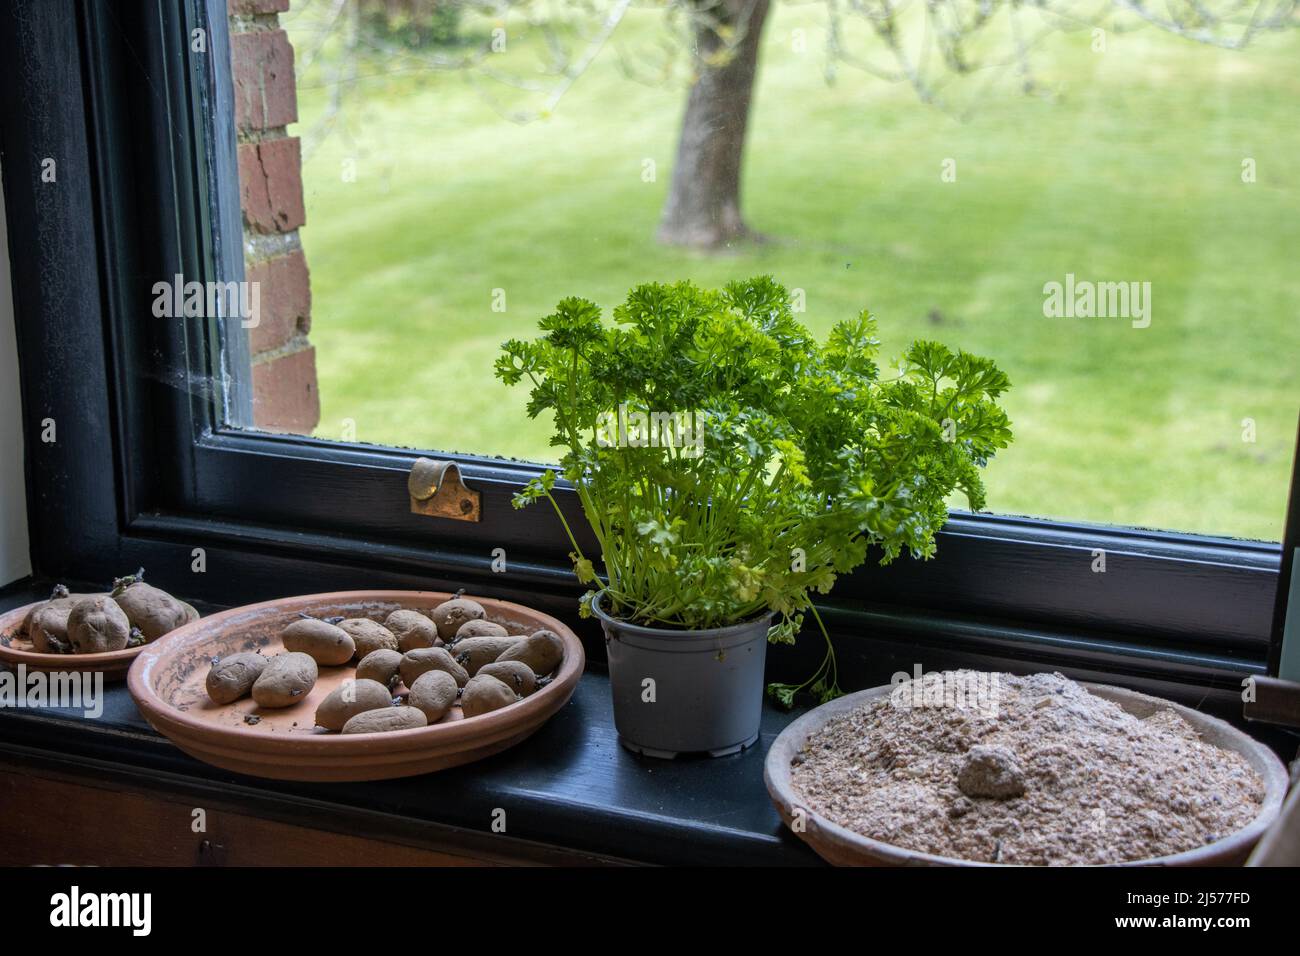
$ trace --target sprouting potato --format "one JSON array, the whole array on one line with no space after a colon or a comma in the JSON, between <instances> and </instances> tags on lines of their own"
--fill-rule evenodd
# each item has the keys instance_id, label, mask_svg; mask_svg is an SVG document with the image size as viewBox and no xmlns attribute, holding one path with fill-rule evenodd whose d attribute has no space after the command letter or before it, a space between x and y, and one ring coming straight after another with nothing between
<instances>
[{"instance_id":1,"label":"sprouting potato","mask_svg":"<svg viewBox=\"0 0 1300 956\"><path fill-rule=\"evenodd\" d=\"M249 652L240 652L213 661L206 680L206 690L212 701L218 704L229 704L249 694L254 683L267 666L268 659L257 653Z\"/></svg>"},{"instance_id":2,"label":"sprouting potato","mask_svg":"<svg viewBox=\"0 0 1300 956\"><path fill-rule=\"evenodd\" d=\"M391 689L398 683L398 675L403 656L396 651L385 648L370 652L357 665L356 678L376 681Z\"/></svg>"},{"instance_id":3,"label":"sprouting potato","mask_svg":"<svg viewBox=\"0 0 1300 956\"><path fill-rule=\"evenodd\" d=\"M484 618L486 613L482 605L472 600L458 597L442 603L430 612L430 616L437 628L439 636L445 641L451 641L461 626L467 621Z\"/></svg>"},{"instance_id":4,"label":"sprouting potato","mask_svg":"<svg viewBox=\"0 0 1300 956\"><path fill-rule=\"evenodd\" d=\"M59 584L53 588L50 599L35 604L30 608L25 616L19 633L31 639L34 619L42 612L56 608L65 608L69 611L81 598L99 596L94 594L77 595L71 593L65 585Z\"/></svg>"},{"instance_id":5,"label":"sprouting potato","mask_svg":"<svg viewBox=\"0 0 1300 956\"><path fill-rule=\"evenodd\" d=\"M343 726L342 734L350 734L398 731L426 726L427 720L423 712L412 706L399 706L383 709L369 710L351 717Z\"/></svg>"},{"instance_id":6,"label":"sprouting potato","mask_svg":"<svg viewBox=\"0 0 1300 956\"><path fill-rule=\"evenodd\" d=\"M503 625L483 619L473 619L462 624L456 633L453 643L472 637L501 637L508 636L509 632Z\"/></svg>"},{"instance_id":7,"label":"sprouting potato","mask_svg":"<svg viewBox=\"0 0 1300 956\"><path fill-rule=\"evenodd\" d=\"M314 658L304 652L287 652L271 658L259 677L255 681L252 688L252 697L259 707L272 708L290 707L306 698L314 686L318 676L318 667Z\"/></svg>"},{"instance_id":8,"label":"sprouting potato","mask_svg":"<svg viewBox=\"0 0 1300 956\"><path fill-rule=\"evenodd\" d=\"M354 640L356 647L356 658L362 659L372 652L380 649L399 650L398 638L390 631L378 622L364 618L354 618L341 621L337 626L349 634Z\"/></svg>"},{"instance_id":9,"label":"sprouting potato","mask_svg":"<svg viewBox=\"0 0 1300 956\"><path fill-rule=\"evenodd\" d=\"M402 658L399 670L402 681L408 688L412 687L415 681L424 673L431 670L440 670L449 673L455 680L458 686L464 686L469 678L468 673L451 655L444 647L417 649L406 653Z\"/></svg>"},{"instance_id":10,"label":"sprouting potato","mask_svg":"<svg viewBox=\"0 0 1300 956\"><path fill-rule=\"evenodd\" d=\"M337 687L318 706L315 717L316 725L335 731L342 730L351 718L360 713L393 707L393 699L390 691L384 684L368 679L347 680Z\"/></svg>"},{"instance_id":11,"label":"sprouting potato","mask_svg":"<svg viewBox=\"0 0 1300 956\"><path fill-rule=\"evenodd\" d=\"M340 627L323 620L311 618L299 618L286 626L280 636L286 651L308 653L319 665L335 666L344 664L351 660L357 650L353 637Z\"/></svg>"},{"instance_id":12,"label":"sprouting potato","mask_svg":"<svg viewBox=\"0 0 1300 956\"><path fill-rule=\"evenodd\" d=\"M125 613L111 597L101 596L81 600L72 607L67 620L67 635L75 654L98 653L121 650L127 646L132 630L132 626Z\"/></svg>"},{"instance_id":13,"label":"sprouting potato","mask_svg":"<svg viewBox=\"0 0 1300 956\"><path fill-rule=\"evenodd\" d=\"M461 697L461 707L464 717L470 718L491 712L513 703L518 699L514 691L504 683L496 678L488 675L478 675L468 680Z\"/></svg>"},{"instance_id":14,"label":"sprouting potato","mask_svg":"<svg viewBox=\"0 0 1300 956\"><path fill-rule=\"evenodd\" d=\"M454 677L446 671L438 670L430 670L419 676L409 690L408 704L423 712L429 724L434 724L443 718L456 702L459 687Z\"/></svg>"},{"instance_id":15,"label":"sprouting potato","mask_svg":"<svg viewBox=\"0 0 1300 956\"><path fill-rule=\"evenodd\" d=\"M515 660L524 662L539 676L543 676L555 670L563 660L564 652L564 643L562 638L552 630L541 629L500 655L497 660L503 662Z\"/></svg>"},{"instance_id":16,"label":"sprouting potato","mask_svg":"<svg viewBox=\"0 0 1300 956\"><path fill-rule=\"evenodd\" d=\"M115 580L112 597L125 613L131 625L139 629L146 641L151 642L193 620L192 610L168 593L144 582L142 569L135 574Z\"/></svg>"},{"instance_id":17,"label":"sprouting potato","mask_svg":"<svg viewBox=\"0 0 1300 956\"><path fill-rule=\"evenodd\" d=\"M521 661L514 660L510 661L498 661L486 664L479 669L477 674L492 676L503 682L520 696L525 697L531 695L537 688L537 677L529 665Z\"/></svg>"},{"instance_id":18,"label":"sprouting potato","mask_svg":"<svg viewBox=\"0 0 1300 956\"><path fill-rule=\"evenodd\" d=\"M71 651L71 646L68 641L67 630L68 619L72 609L72 603L59 606L48 606L38 609L28 616L24 631L31 643L34 651L41 653L66 653Z\"/></svg>"},{"instance_id":19,"label":"sprouting potato","mask_svg":"<svg viewBox=\"0 0 1300 956\"><path fill-rule=\"evenodd\" d=\"M457 642L451 650L457 662L463 666L471 677L475 675L480 667L497 660L503 653L512 648L523 639L519 637L501 637L479 637L467 638Z\"/></svg>"},{"instance_id":20,"label":"sprouting potato","mask_svg":"<svg viewBox=\"0 0 1300 956\"><path fill-rule=\"evenodd\" d=\"M35 651L41 653L69 653L73 650L68 638L68 621L72 608L82 600L105 595L89 593L71 593L64 585L55 586L50 599L33 607L26 615L20 632L31 642Z\"/></svg>"},{"instance_id":21,"label":"sprouting potato","mask_svg":"<svg viewBox=\"0 0 1300 956\"><path fill-rule=\"evenodd\" d=\"M398 638L398 650L404 652L418 648L433 647L441 643L436 627L430 618L415 610L399 609L389 614L384 623L385 627Z\"/></svg>"}]
</instances>

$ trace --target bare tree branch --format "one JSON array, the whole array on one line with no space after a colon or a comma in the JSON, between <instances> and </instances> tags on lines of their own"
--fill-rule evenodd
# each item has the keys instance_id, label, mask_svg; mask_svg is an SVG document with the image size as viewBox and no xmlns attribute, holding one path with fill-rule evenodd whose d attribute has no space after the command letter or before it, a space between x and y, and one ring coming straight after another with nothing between
<instances>
[{"instance_id":1,"label":"bare tree branch","mask_svg":"<svg viewBox=\"0 0 1300 956\"><path fill-rule=\"evenodd\" d=\"M319 0L303 3L298 16L323 9L314 25L314 44L299 56L300 75L320 69L333 38L345 33L335 73L328 110L306 138L312 149L331 131L348 128L339 115L360 80L414 72L460 72L496 112L515 122L527 122L552 113L611 42L633 8L659 10L663 35L652 44L652 53L632 54L616 44L614 52L625 75L644 83L672 82L675 59L685 56L691 63L690 76L717 66L743 42L745 29L726 24L720 0L404 0L405 5L451 4L533 32L541 41L532 66L496 55L490 40L461 50L418 50L390 42L362 27L359 11L366 5L379 10L388 0ZM980 95L987 95L995 79L1012 71L1025 92L1036 91L1033 51L1054 33L1100 28L1120 32L1139 22L1191 41L1239 51L1263 33L1298 27L1296 0L1166 0L1164 11L1153 10L1150 0L784 0L804 6L819 4L825 9L824 51L826 81L834 83L841 65L889 82L907 83L921 100L952 112L943 92L956 79L978 73L984 76ZM701 28L714 30L726 42L703 59L694 42ZM851 19L866 25L875 42L867 45L847 25ZM536 99L531 107L506 102L499 94L507 91ZM373 72L362 73L357 64L365 56Z\"/></svg>"}]
</instances>

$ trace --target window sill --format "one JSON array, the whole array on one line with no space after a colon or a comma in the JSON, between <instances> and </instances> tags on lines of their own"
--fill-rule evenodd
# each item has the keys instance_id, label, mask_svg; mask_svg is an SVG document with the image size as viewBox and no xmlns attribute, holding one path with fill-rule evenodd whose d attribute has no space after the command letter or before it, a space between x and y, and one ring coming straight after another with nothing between
<instances>
[{"instance_id":1,"label":"window sill","mask_svg":"<svg viewBox=\"0 0 1300 956\"><path fill-rule=\"evenodd\" d=\"M394 842L445 847L448 832L480 837L479 846L515 843L634 863L712 865L806 865L820 862L810 850L785 830L766 793L762 767L768 747L794 715L766 707L760 742L741 755L714 760L658 761L635 757L620 746L614 732L608 682L603 672L588 669L570 703L527 741L501 754L467 766L413 778L345 784L302 784L237 776L188 757L151 729L138 712L124 683L105 684L103 715L91 720L74 711L0 709L0 760L25 768L123 785L141 781L159 794L184 795L202 807L205 793L255 816L285 816L325 831L387 833ZM35 599L29 590L0 597L0 608L10 608ZM505 809L506 839L493 833L494 810ZM85 847L88 860L40 862L93 862L94 847Z\"/></svg>"},{"instance_id":2,"label":"window sill","mask_svg":"<svg viewBox=\"0 0 1300 956\"><path fill-rule=\"evenodd\" d=\"M225 805L229 811L345 834L373 834L381 841L437 851L470 843L469 857L497 854L516 860L538 857L574 862L621 862L678 865L815 865L820 860L783 826L765 791L762 763L773 740L796 715L765 704L760 742L744 753L727 758L662 761L636 757L619 746L614 728L607 678L600 665L589 666L572 700L531 738L512 749L481 762L416 778L328 785L271 781L235 775L188 757L151 729L139 714L124 682L106 684L103 715L90 720L77 711L0 709L0 764L17 765L17 773L48 774L192 801L195 807ZM957 666L1025 668L1025 646L1003 648L1005 659L985 645L990 636L981 635L971 648L948 648L928 669ZM901 634L871 639L875 669L924 654L927 634ZM0 611L42 598L48 588L26 582L0 592ZM1271 744L1287 760L1294 752L1294 737L1276 728L1252 724L1249 732ZM1186 702L1240 724L1240 709L1204 695ZM494 811L506 810L506 835L493 833ZM94 858L95 847L86 846L87 859L37 862L114 862ZM1069 675L1110 682L1106 673ZM1114 678L1114 683L1145 684L1140 680ZM1142 687L1157 693L1177 687Z\"/></svg>"}]
</instances>

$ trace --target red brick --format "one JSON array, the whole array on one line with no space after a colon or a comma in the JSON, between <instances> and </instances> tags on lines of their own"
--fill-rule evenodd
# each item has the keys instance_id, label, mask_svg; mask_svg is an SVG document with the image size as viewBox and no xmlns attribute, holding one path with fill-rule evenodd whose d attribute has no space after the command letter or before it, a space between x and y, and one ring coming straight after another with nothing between
<instances>
[{"instance_id":1,"label":"red brick","mask_svg":"<svg viewBox=\"0 0 1300 956\"><path fill-rule=\"evenodd\" d=\"M236 126L241 131L275 129L297 121L297 111L293 51L285 31L277 29L236 33L231 36L231 56L234 85Z\"/></svg>"},{"instance_id":2,"label":"red brick","mask_svg":"<svg viewBox=\"0 0 1300 956\"><path fill-rule=\"evenodd\" d=\"M258 284L259 324L250 329L251 352L254 356L283 346L296 334L309 332L311 298L309 273L303 252L296 250L290 253L249 266L246 272L246 281Z\"/></svg>"},{"instance_id":3,"label":"red brick","mask_svg":"<svg viewBox=\"0 0 1300 956\"><path fill-rule=\"evenodd\" d=\"M308 347L253 366L254 426L265 430L310 435L319 422L320 412L316 373L314 348Z\"/></svg>"},{"instance_id":4,"label":"red brick","mask_svg":"<svg viewBox=\"0 0 1300 956\"><path fill-rule=\"evenodd\" d=\"M245 223L251 228L261 233L288 232L305 224L301 171L300 142L295 137L239 145L238 164L241 189L241 202Z\"/></svg>"},{"instance_id":5,"label":"red brick","mask_svg":"<svg viewBox=\"0 0 1300 956\"><path fill-rule=\"evenodd\" d=\"M249 15L280 13L287 12L290 0L228 0L228 14L232 16L239 14Z\"/></svg>"}]
</instances>

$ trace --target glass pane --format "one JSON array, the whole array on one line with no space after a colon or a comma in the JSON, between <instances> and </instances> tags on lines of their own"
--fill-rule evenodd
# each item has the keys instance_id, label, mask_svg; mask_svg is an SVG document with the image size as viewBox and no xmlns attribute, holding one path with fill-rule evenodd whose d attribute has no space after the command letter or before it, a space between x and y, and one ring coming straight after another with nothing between
<instances>
[{"instance_id":1,"label":"glass pane","mask_svg":"<svg viewBox=\"0 0 1300 956\"><path fill-rule=\"evenodd\" d=\"M707 287L766 273L796 292L800 320L819 335L864 307L876 313L889 356L921 336L994 358L1014 382L1006 401L1016 440L986 471L991 509L1006 513L1277 540L1280 532L1297 422L1300 194L1290 170L1299 151L1300 36L1270 25L1267 5L1242 50L1192 38L1235 41L1254 8L1225 5L1226 20L1163 22L1194 9L1092 21L1095 8L1056 3L1012 14L1004 3L901 6L895 20L900 60L870 19L830 4L727 0L711 10L737 21L721 51L694 58L687 5L577 2L478 4L444 0L293 0L287 12L231 21L249 267L268 287L252 350L258 425L332 438L548 461L550 423L526 419L524 389L506 389L491 372L502 340L529 335L562 297L579 294L612 309L636 283L690 279ZM683 122L702 134L737 123L745 89L753 91L738 206L749 235L711 235L707 213L688 209L664 226L666 203L704 203L704 175L672 188ZM718 97L712 126L683 119L693 79L736 69L751 34L759 39L757 67Z\"/></svg>"}]
</instances>

